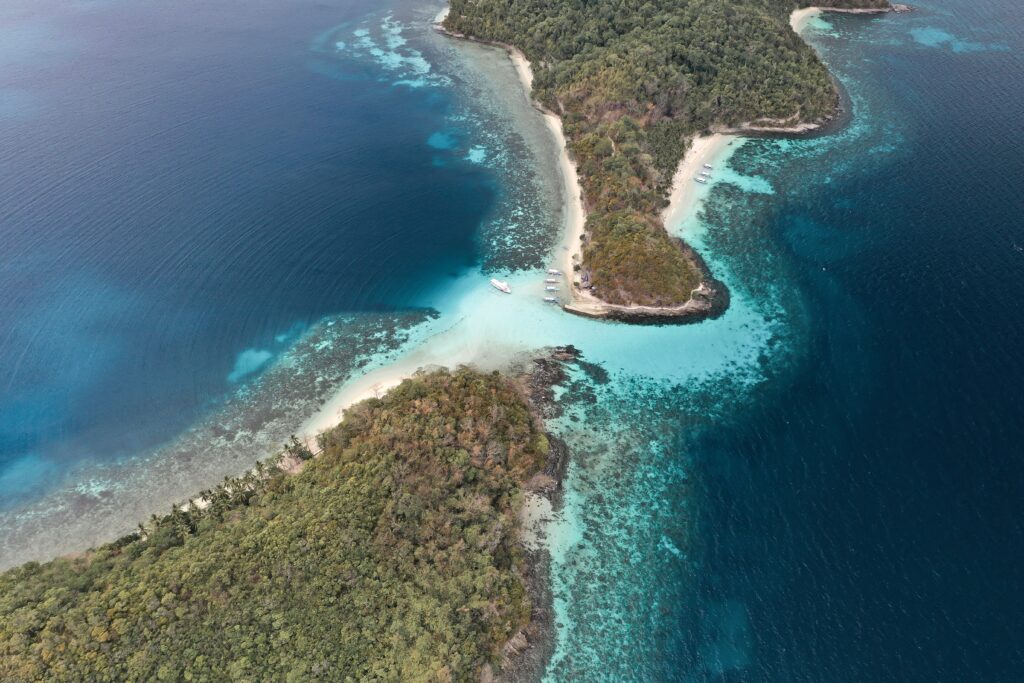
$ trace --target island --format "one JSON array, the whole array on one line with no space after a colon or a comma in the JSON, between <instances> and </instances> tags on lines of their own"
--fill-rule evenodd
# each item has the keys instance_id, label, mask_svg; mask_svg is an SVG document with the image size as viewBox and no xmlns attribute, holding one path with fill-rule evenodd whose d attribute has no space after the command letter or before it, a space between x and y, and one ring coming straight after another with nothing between
<instances>
[{"instance_id":1,"label":"island","mask_svg":"<svg viewBox=\"0 0 1024 683\"><path fill-rule=\"evenodd\" d=\"M822 61L789 25L790 14L813 3L784 0L653 0L591 3L536 0L452 0L441 27L452 35L501 45L511 50L538 105L562 124L558 131L578 174L585 223L579 226L579 245L569 245L573 301L564 307L572 313L636 322L693 322L722 314L728 305L728 291L691 247L667 233L662 216L674 182L696 182L676 172L696 135L718 132L795 133L816 129L836 117L840 104L839 91ZM889 0L821 0L813 4L825 9L864 12L890 12ZM570 194L576 194L575 179L566 179Z\"/></svg>"},{"instance_id":2,"label":"island","mask_svg":"<svg viewBox=\"0 0 1024 683\"><path fill-rule=\"evenodd\" d=\"M43 563L32 562L0 574L0 679L5 681L238 680L488 681L512 667L545 616L542 557L529 555L524 500L538 492L551 495L565 461L564 447L544 431L538 400L555 382L461 369L417 373L388 392L347 407L341 423L319 435L316 452L295 438L282 455L141 523L138 530L99 548ZM674 182L691 181L678 169L708 135L725 132L797 133L820 127L837 116L840 96L826 68L788 23L804 4L779 0L650 0L639 2L508 0L453 0L443 28L451 34L499 44L511 50L525 83L562 135L571 201L580 201L579 242L567 257L575 283L572 313L637 322L690 322L722 314L729 294L693 248L667 233L662 215ZM887 0L834 0L828 9L863 12L890 11ZM575 357L573 348L555 350L555 360Z\"/></svg>"},{"instance_id":3,"label":"island","mask_svg":"<svg viewBox=\"0 0 1024 683\"><path fill-rule=\"evenodd\" d=\"M340 680L474 681L501 661L508 642L520 641L532 614L516 520L525 482L545 467L550 445L520 386L498 375L462 369L423 374L405 381L382 398L371 398L348 409L341 424L320 437L323 452L316 456L293 444L283 458L203 493L200 499L140 526L138 532L80 556L27 564L0 575L0 678L5 681L101 681ZM276 465L290 463L290 476Z\"/></svg>"}]
</instances>

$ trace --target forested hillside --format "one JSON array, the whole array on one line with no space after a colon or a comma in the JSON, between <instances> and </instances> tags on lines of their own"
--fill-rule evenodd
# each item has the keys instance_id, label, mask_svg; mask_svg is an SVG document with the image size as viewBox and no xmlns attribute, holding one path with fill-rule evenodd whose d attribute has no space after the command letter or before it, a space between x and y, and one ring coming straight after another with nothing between
<instances>
[{"instance_id":1,"label":"forested hillside","mask_svg":"<svg viewBox=\"0 0 1024 683\"><path fill-rule=\"evenodd\" d=\"M534 97L561 116L570 149L577 161L588 214L583 261L604 301L619 304L673 305L685 302L701 277L677 243L668 237L658 216L676 168L694 134L714 126L740 127L750 123L784 126L817 121L833 113L838 98L826 69L810 48L790 28L787 17L799 4L788 0L451 0L451 10L444 23L448 31L515 46L523 51L535 69ZM888 7L887 0L827 0L822 4L846 7Z\"/></svg>"},{"instance_id":2,"label":"forested hillside","mask_svg":"<svg viewBox=\"0 0 1024 683\"><path fill-rule=\"evenodd\" d=\"M371 399L347 412L344 422L325 438L326 451L293 477L272 471L235 480L205 496L212 502L206 510L177 511L146 526L143 531L80 558L29 564L0 575L0 681L477 681L482 665L496 660L502 645L529 620L530 606L519 573L514 509L520 481L542 465L549 445L516 390L501 377L462 371L433 373L402 384L382 399Z\"/></svg>"}]
</instances>

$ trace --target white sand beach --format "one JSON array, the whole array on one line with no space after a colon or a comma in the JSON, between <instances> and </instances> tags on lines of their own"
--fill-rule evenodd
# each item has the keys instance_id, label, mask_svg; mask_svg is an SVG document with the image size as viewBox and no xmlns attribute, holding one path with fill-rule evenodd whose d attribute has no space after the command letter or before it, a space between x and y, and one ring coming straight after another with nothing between
<instances>
[{"instance_id":1,"label":"white sand beach","mask_svg":"<svg viewBox=\"0 0 1024 683\"><path fill-rule=\"evenodd\" d=\"M818 7L808 7L793 11L790 16L790 24L794 32L799 34L810 20L822 13L822 9Z\"/></svg>"},{"instance_id":2,"label":"white sand beach","mask_svg":"<svg viewBox=\"0 0 1024 683\"><path fill-rule=\"evenodd\" d=\"M366 399L383 396L386 392L413 374L402 367L389 366L380 372L372 372L346 384L340 391L335 394L309 419L301 426L300 433L311 450L316 450L316 438L319 434L336 426L341 422L345 410L357 403Z\"/></svg>"},{"instance_id":3,"label":"white sand beach","mask_svg":"<svg viewBox=\"0 0 1024 683\"><path fill-rule=\"evenodd\" d=\"M724 149L736 139L737 135L715 133L710 135L695 137L674 175L669 206L663 211L662 219L666 227L673 225L681 218L690 212L699 195L698 191L701 186L695 180L705 164L710 164L718 158Z\"/></svg>"},{"instance_id":4,"label":"white sand beach","mask_svg":"<svg viewBox=\"0 0 1024 683\"><path fill-rule=\"evenodd\" d=\"M536 107L542 112L547 126L555 140L559 151L560 168L565 196L565 223L563 227L563 238L559 245L562 255L561 268L571 282L574 264L580 262L582 238L586 218L576 165L569 155L560 117L534 103ZM533 73L529 62L521 51L508 47L509 55L527 97L532 98Z\"/></svg>"},{"instance_id":5,"label":"white sand beach","mask_svg":"<svg viewBox=\"0 0 1024 683\"><path fill-rule=\"evenodd\" d=\"M795 10L790 14L790 26L799 35L811 19L825 12L840 14L853 14L868 15L885 14L894 11L898 13L912 11L909 6L901 4L894 4L890 7L868 8L811 7Z\"/></svg>"}]
</instances>

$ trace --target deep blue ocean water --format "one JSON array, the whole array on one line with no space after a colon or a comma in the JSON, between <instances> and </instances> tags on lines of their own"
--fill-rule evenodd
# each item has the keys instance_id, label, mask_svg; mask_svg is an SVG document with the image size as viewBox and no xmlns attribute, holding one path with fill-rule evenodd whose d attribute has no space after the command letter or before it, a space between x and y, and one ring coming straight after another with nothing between
<instances>
[{"instance_id":1,"label":"deep blue ocean water","mask_svg":"<svg viewBox=\"0 0 1024 683\"><path fill-rule=\"evenodd\" d=\"M126 457L170 440L286 349L308 326L327 314L429 304L431 288L480 259L474 237L497 192L494 178L469 161L437 164L437 150L427 143L453 105L449 92L394 85L368 66L347 73L315 50L316 37L334 26L365 17L368 7L339 2L190 2L172 7L126 2L12 2L0 7L0 293L0 509L52 486L71 463Z\"/></svg>"},{"instance_id":2,"label":"deep blue ocean water","mask_svg":"<svg viewBox=\"0 0 1024 683\"><path fill-rule=\"evenodd\" d=\"M753 141L732 158L731 164L771 178L777 193L759 209L771 247L790 264L806 309L808 328L793 368L765 387L746 408L705 432L696 445L699 490L692 505L698 510L698 610L677 640L682 662L726 681L1014 681L1024 679L1024 649L1019 636L1024 604L1022 497L1024 493L1024 305L1024 58L1024 17L1016 3L999 0L970 3L934 0L909 15L871 19L825 16L829 26L808 33L854 97L851 142L821 140L832 150L804 157L797 148ZM736 657L715 663L722 648Z\"/></svg>"},{"instance_id":3,"label":"deep blue ocean water","mask_svg":"<svg viewBox=\"0 0 1024 683\"><path fill-rule=\"evenodd\" d=\"M601 367L695 367L692 381L580 365L559 393L566 415L550 424L574 449L561 522L552 530L558 642L549 680L670 681L1016 681L1024 679L1024 654L1017 635L1022 605L1022 354L1024 282L1024 18L1011 0L929 0L910 16L826 17L806 33L844 85L852 105L852 120L825 138L738 142L688 234L735 293L733 309L721 320L669 331L547 319L536 339L575 344ZM271 448L254 437L266 421L277 439L367 357L384 358L434 305L462 316L448 286L476 266L500 270L540 266L554 239L537 158L488 90L424 28L437 7L331 2L192 2L172 7L127 2L15 2L0 10L0 425L0 543L21 553L46 534L47 491L67 486L63 514L115 515L126 494L116 462L171 479L234 443L247 459L225 459L228 474ZM532 309L510 298L512 327L537 325Z\"/></svg>"}]
</instances>

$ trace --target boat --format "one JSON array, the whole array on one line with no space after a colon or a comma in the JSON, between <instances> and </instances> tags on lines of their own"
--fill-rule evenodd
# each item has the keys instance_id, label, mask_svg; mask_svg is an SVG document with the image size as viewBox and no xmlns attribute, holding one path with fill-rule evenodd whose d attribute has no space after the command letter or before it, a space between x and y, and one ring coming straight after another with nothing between
<instances>
[{"instance_id":1,"label":"boat","mask_svg":"<svg viewBox=\"0 0 1024 683\"><path fill-rule=\"evenodd\" d=\"M703 167L707 169L712 169L713 167L709 164L705 163L704 165L703 163Z\"/></svg>"},{"instance_id":2,"label":"boat","mask_svg":"<svg viewBox=\"0 0 1024 683\"><path fill-rule=\"evenodd\" d=\"M507 282L502 281L495 279L491 279L490 284L495 288L505 293L511 293L511 289Z\"/></svg>"},{"instance_id":3,"label":"boat","mask_svg":"<svg viewBox=\"0 0 1024 683\"><path fill-rule=\"evenodd\" d=\"M543 281L545 281L545 283L556 283L559 281L555 278L547 278Z\"/></svg>"},{"instance_id":4,"label":"boat","mask_svg":"<svg viewBox=\"0 0 1024 683\"><path fill-rule=\"evenodd\" d=\"M708 171L704 170L705 171L700 171L699 175L707 177L710 177L710 173Z\"/></svg>"},{"instance_id":5,"label":"boat","mask_svg":"<svg viewBox=\"0 0 1024 683\"><path fill-rule=\"evenodd\" d=\"M697 180L695 181L702 184L706 184L707 182L707 180L703 178L699 177L698 177L694 179Z\"/></svg>"},{"instance_id":6,"label":"boat","mask_svg":"<svg viewBox=\"0 0 1024 683\"><path fill-rule=\"evenodd\" d=\"M547 273L551 275L562 275L562 272L556 269L549 269L548 268Z\"/></svg>"},{"instance_id":7,"label":"boat","mask_svg":"<svg viewBox=\"0 0 1024 683\"><path fill-rule=\"evenodd\" d=\"M545 286L545 291L558 291L558 287L554 286L547 286L546 288Z\"/></svg>"},{"instance_id":8,"label":"boat","mask_svg":"<svg viewBox=\"0 0 1024 683\"><path fill-rule=\"evenodd\" d=\"M546 296L545 298L544 296L544 301L550 303L558 303L558 299L556 297Z\"/></svg>"}]
</instances>

